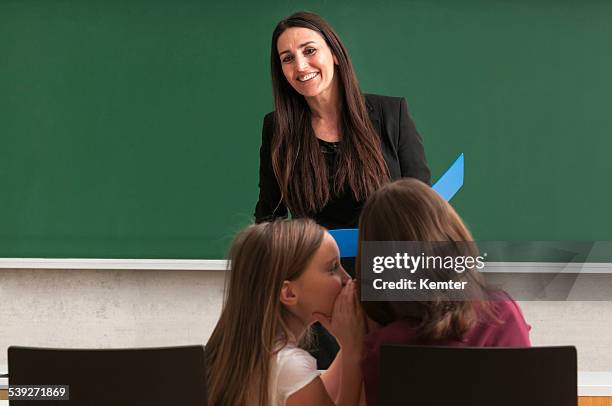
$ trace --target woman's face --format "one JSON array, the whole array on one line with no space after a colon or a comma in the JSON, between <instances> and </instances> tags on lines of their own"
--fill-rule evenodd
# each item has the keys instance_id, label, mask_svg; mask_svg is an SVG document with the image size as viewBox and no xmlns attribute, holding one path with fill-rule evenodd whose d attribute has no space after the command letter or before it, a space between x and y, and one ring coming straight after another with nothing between
<instances>
[{"instance_id":1,"label":"woman's face","mask_svg":"<svg viewBox=\"0 0 612 406\"><path fill-rule=\"evenodd\" d=\"M312 313L321 313L327 316L331 316L335 300L342 288L350 278L340 263L339 251L336 242L330 234L326 232L320 247L315 253L306 269L296 280L292 282L294 291L297 297L297 304L294 310L299 317L305 322L309 324L315 321Z\"/></svg>"},{"instance_id":2,"label":"woman's face","mask_svg":"<svg viewBox=\"0 0 612 406\"><path fill-rule=\"evenodd\" d=\"M293 27L284 31L279 37L277 43L278 54L284 75L288 82L296 91L305 97L314 97L329 94L335 85L334 67L337 61L322 36L317 32L307 28Z\"/></svg>"}]
</instances>

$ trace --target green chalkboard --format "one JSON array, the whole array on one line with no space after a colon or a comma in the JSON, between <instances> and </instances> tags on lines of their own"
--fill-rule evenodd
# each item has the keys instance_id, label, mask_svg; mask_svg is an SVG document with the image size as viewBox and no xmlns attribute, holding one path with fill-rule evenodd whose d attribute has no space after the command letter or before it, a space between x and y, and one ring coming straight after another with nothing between
<instances>
[{"instance_id":1,"label":"green chalkboard","mask_svg":"<svg viewBox=\"0 0 612 406\"><path fill-rule=\"evenodd\" d=\"M322 14L334 26L349 48L363 91L406 97L413 117L423 137L434 181L461 151L465 154L465 186L452 201L479 240L612 240L612 114L612 1L313 1L215 2L187 0L146 1L106 0L0 0L0 257L223 258L233 233L251 221L257 197L258 155L262 118L272 107L268 60L271 31L280 18L302 8Z\"/></svg>"}]
</instances>

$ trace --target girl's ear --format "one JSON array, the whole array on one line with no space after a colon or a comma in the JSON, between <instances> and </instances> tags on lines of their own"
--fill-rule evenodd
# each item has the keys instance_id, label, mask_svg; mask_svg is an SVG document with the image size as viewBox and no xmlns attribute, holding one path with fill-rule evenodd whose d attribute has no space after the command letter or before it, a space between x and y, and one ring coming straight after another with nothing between
<instances>
[{"instance_id":1,"label":"girl's ear","mask_svg":"<svg viewBox=\"0 0 612 406\"><path fill-rule=\"evenodd\" d=\"M333 59L334 64L337 65L338 65L338 61L336 55L332 53Z\"/></svg>"},{"instance_id":2,"label":"girl's ear","mask_svg":"<svg viewBox=\"0 0 612 406\"><path fill-rule=\"evenodd\" d=\"M280 298L281 303L288 307L295 306L298 298L293 285L290 281L284 281L281 289Z\"/></svg>"}]
</instances>

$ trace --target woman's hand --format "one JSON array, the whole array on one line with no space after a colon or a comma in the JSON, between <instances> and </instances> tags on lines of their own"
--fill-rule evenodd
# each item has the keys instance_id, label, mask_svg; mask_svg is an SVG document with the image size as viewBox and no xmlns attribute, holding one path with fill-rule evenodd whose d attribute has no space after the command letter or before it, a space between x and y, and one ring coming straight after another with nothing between
<instances>
[{"instance_id":1,"label":"woman's hand","mask_svg":"<svg viewBox=\"0 0 612 406\"><path fill-rule=\"evenodd\" d=\"M328 317L321 313L315 313L314 316L338 341L341 347L347 352L356 354L360 354L362 349L365 332L365 326L364 319L360 305L357 300L356 293L356 286L354 280L349 280L339 294L335 301L331 317Z\"/></svg>"}]
</instances>

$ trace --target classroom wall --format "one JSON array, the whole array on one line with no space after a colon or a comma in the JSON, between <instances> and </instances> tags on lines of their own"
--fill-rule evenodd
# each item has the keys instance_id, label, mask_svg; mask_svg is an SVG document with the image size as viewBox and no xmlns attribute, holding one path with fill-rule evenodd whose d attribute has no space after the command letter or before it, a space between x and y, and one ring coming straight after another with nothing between
<instances>
[{"instance_id":1,"label":"classroom wall","mask_svg":"<svg viewBox=\"0 0 612 406\"><path fill-rule=\"evenodd\" d=\"M214 327L221 308L225 271L52 270L0 269L0 366L6 364L6 348L10 345L24 345L58 347L124 347L163 346L205 343ZM531 336L534 345L551 345L574 344L578 349L578 362L580 371L612 371L612 302L521 302L527 320L533 327Z\"/></svg>"}]
</instances>

